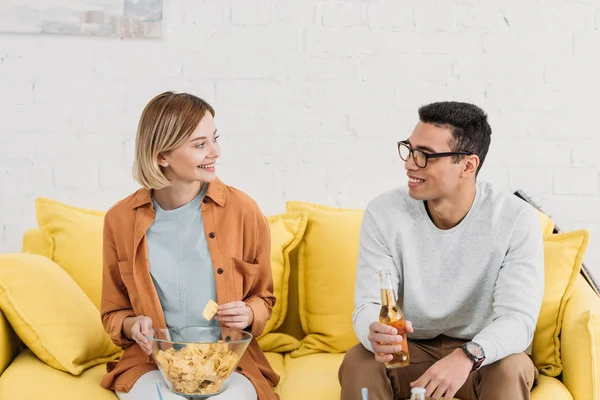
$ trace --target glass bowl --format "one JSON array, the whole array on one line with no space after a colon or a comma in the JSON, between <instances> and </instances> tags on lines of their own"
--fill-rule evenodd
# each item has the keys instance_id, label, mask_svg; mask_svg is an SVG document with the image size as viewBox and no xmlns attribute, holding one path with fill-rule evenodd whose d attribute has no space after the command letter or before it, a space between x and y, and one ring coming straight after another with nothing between
<instances>
[{"instance_id":1,"label":"glass bowl","mask_svg":"<svg viewBox=\"0 0 600 400\"><path fill-rule=\"evenodd\" d=\"M223 392L226 388L228 379L238 364L252 338L250 333L239 329L224 327L186 327L183 328L156 329L152 337L147 337L152 346L152 356L169 390L181 396L200 398L204 398L216 395Z\"/></svg>"}]
</instances>

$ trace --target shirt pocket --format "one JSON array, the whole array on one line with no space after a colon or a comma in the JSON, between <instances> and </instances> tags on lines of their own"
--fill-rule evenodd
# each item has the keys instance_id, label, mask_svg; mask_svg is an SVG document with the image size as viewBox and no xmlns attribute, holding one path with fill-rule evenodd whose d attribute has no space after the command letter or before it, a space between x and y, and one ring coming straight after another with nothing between
<instances>
[{"instance_id":1,"label":"shirt pocket","mask_svg":"<svg viewBox=\"0 0 600 400\"><path fill-rule=\"evenodd\" d=\"M122 293L127 297L128 297L133 309L137 309L138 303L138 297L133 275L133 262L125 260L127 261L118 261L119 272L123 283L125 287L125 293Z\"/></svg>"},{"instance_id":2,"label":"shirt pocket","mask_svg":"<svg viewBox=\"0 0 600 400\"><path fill-rule=\"evenodd\" d=\"M238 299L243 300L251 294L260 265L257 263L249 263L236 258L232 258L233 266L235 290Z\"/></svg>"}]
</instances>

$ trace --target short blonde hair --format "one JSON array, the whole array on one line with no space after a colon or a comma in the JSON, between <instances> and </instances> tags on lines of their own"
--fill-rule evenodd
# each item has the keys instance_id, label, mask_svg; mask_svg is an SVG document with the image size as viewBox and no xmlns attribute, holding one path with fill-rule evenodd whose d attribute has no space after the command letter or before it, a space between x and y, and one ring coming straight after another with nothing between
<instances>
[{"instance_id":1,"label":"short blonde hair","mask_svg":"<svg viewBox=\"0 0 600 400\"><path fill-rule=\"evenodd\" d=\"M158 163L159 154L171 151L184 143L191 135L203 117L210 112L214 118L215 111L206 101L193 95L186 93L165 92L156 96L148 103L143 111L138 125L133 170L133 177L146 189L159 189L170 186L170 182L164 175Z\"/></svg>"}]
</instances>

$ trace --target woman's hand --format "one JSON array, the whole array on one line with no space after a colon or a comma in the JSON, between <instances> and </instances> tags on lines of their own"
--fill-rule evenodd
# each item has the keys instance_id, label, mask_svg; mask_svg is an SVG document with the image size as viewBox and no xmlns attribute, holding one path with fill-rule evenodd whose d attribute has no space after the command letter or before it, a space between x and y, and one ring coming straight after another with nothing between
<instances>
[{"instance_id":1,"label":"woman's hand","mask_svg":"<svg viewBox=\"0 0 600 400\"><path fill-rule=\"evenodd\" d=\"M143 316L127 317L123 323L123 332L126 337L135 341L145 353L149 355L152 351L150 342L144 337L147 336L153 337L154 331L152 327L152 321L149 317L141 315Z\"/></svg>"},{"instance_id":2,"label":"woman's hand","mask_svg":"<svg viewBox=\"0 0 600 400\"><path fill-rule=\"evenodd\" d=\"M226 326L231 328L244 329L252 324L254 317L252 309L242 301L236 301L219 305L217 315L214 319L221 322Z\"/></svg>"}]
</instances>

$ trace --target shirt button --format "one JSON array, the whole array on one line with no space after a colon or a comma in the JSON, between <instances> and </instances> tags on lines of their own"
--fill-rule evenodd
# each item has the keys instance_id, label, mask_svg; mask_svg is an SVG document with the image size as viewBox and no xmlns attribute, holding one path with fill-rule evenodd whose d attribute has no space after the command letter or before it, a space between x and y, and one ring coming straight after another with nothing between
<instances>
[{"instance_id":1,"label":"shirt button","mask_svg":"<svg viewBox=\"0 0 600 400\"><path fill-rule=\"evenodd\" d=\"M209 199L206 197L204 197L203 202L204 203L206 204L209 203Z\"/></svg>"},{"instance_id":2,"label":"shirt button","mask_svg":"<svg viewBox=\"0 0 600 400\"><path fill-rule=\"evenodd\" d=\"M223 269L222 268L218 268L217 272L218 274L222 274L223 273Z\"/></svg>"},{"instance_id":3,"label":"shirt button","mask_svg":"<svg viewBox=\"0 0 600 400\"><path fill-rule=\"evenodd\" d=\"M210 232L209 235L210 238L215 238L215 233L214 232Z\"/></svg>"}]
</instances>

